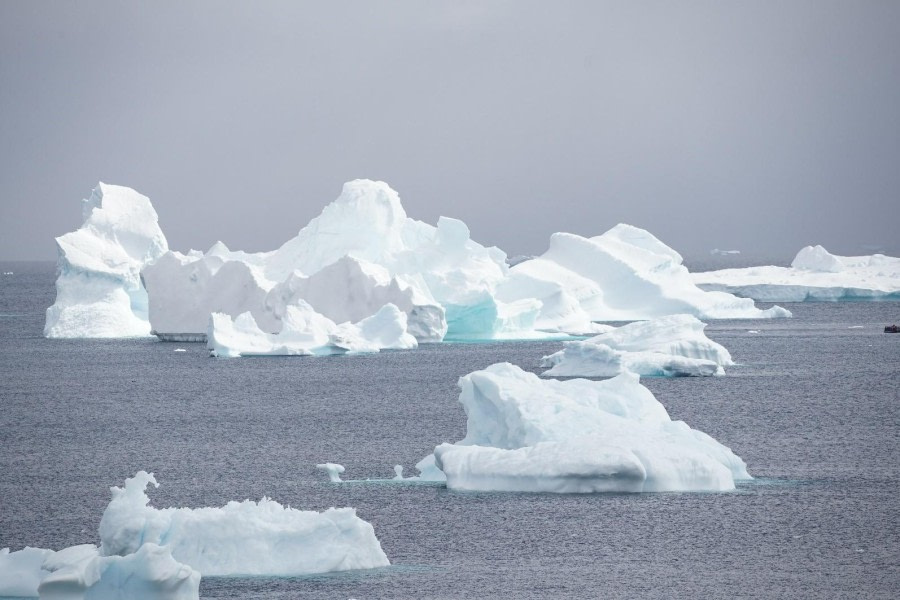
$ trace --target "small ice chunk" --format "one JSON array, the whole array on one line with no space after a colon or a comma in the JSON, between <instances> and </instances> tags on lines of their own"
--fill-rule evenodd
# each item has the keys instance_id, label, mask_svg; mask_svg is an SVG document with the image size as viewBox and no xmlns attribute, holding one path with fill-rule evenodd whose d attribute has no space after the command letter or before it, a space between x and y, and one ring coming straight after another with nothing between
<instances>
[{"instance_id":1,"label":"small ice chunk","mask_svg":"<svg viewBox=\"0 0 900 600\"><path fill-rule=\"evenodd\" d=\"M339 464L333 463L325 463L321 464L317 464L315 468L326 471L331 482L338 483L342 481L340 475L345 472L345 467Z\"/></svg>"}]
</instances>

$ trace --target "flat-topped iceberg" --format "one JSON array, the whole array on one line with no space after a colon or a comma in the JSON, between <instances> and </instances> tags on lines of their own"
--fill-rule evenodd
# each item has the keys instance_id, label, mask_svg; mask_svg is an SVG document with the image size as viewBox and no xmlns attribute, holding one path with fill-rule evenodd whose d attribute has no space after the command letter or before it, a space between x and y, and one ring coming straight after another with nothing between
<instances>
[{"instance_id":1,"label":"flat-topped iceberg","mask_svg":"<svg viewBox=\"0 0 900 600\"><path fill-rule=\"evenodd\" d=\"M331 509L322 512L300 511L270 500L231 502L220 508L152 508L145 490L148 485L157 485L154 475L142 471L126 480L124 488L112 487L112 499L103 514L99 529L101 545L83 544L57 551L29 548L14 552L0 549L0 596L37 597L47 600L197 600L201 575L231 577L254 575L289 576L380 567L390 565L370 524L356 516L353 508Z\"/></svg>"},{"instance_id":2,"label":"flat-topped iceberg","mask_svg":"<svg viewBox=\"0 0 900 600\"><path fill-rule=\"evenodd\" d=\"M724 291L755 300L785 302L820 301L900 300L900 258L877 254L866 256L845 257L831 254L821 245L805 247L798 252L790 267L767 266L727 269L692 274L693 281L702 289Z\"/></svg>"},{"instance_id":3,"label":"flat-topped iceberg","mask_svg":"<svg viewBox=\"0 0 900 600\"><path fill-rule=\"evenodd\" d=\"M709 339L704 332L706 325L691 315L674 315L645 321L640 321L609 330L586 340L565 342L562 350L542 358L541 366L548 369L543 376L611 377L626 371L645 376L707 376L724 374L723 366L734 365L731 355L725 347Z\"/></svg>"},{"instance_id":4,"label":"flat-topped iceberg","mask_svg":"<svg viewBox=\"0 0 900 600\"><path fill-rule=\"evenodd\" d=\"M544 380L509 363L500 363L460 378L460 399L467 416L467 436L455 444L443 444L435 448L432 465L428 456L416 467L435 478L433 466L441 470L449 489L466 490L556 492L562 493L733 490L736 480L750 479L745 463L730 450L708 435L671 418L649 390L640 384L638 376L627 372L605 381L571 380Z\"/></svg>"},{"instance_id":5,"label":"flat-topped iceberg","mask_svg":"<svg viewBox=\"0 0 900 600\"><path fill-rule=\"evenodd\" d=\"M619 224L600 236L587 238L567 233L552 234L548 251L539 257L522 262L511 268L508 277L498 285L497 298L507 302L528 298L538 298L543 305L536 319L536 327L541 330L589 333L595 331L593 322L646 319L661 316L684 313L703 318L764 318L790 316L789 312L777 306L763 311L755 307L752 300L738 298L728 293L703 291L695 285L679 254L646 231L629 225Z\"/></svg>"},{"instance_id":6,"label":"flat-topped iceberg","mask_svg":"<svg viewBox=\"0 0 900 600\"><path fill-rule=\"evenodd\" d=\"M113 497L100 522L101 551L105 555L125 555L134 552L144 543L151 542L169 549L176 560L190 566L206 576L268 575L286 576L387 566L389 562L380 545L370 524L356 516L352 508L330 509L323 512L303 511L284 506L273 500L231 502L220 508L172 508L158 509L151 507L144 488L157 483L153 475L142 471L126 481L124 488L112 488Z\"/></svg>"},{"instance_id":7,"label":"flat-topped iceberg","mask_svg":"<svg viewBox=\"0 0 900 600\"><path fill-rule=\"evenodd\" d=\"M315 311L304 301L298 299L297 304L287 307L280 332L272 334L262 331L250 312L244 313L234 319L223 313L213 313L210 318L207 339L207 345L212 355L224 358L283 355L302 356L321 356L337 354L352 354L373 353L385 349L412 349L417 347L417 339L407 332L407 315L392 304L386 304L377 313L356 323L343 323L339 325Z\"/></svg>"},{"instance_id":8,"label":"flat-topped iceberg","mask_svg":"<svg viewBox=\"0 0 900 600\"><path fill-rule=\"evenodd\" d=\"M57 296L54 304L47 309L44 335L53 338L100 338L149 336L151 330L148 318L148 298L140 278L141 269L167 251L167 240L158 225L158 217L149 200L130 188L99 183L89 199L84 199L82 209L84 222L80 228L57 238L58 258Z\"/></svg>"}]
</instances>

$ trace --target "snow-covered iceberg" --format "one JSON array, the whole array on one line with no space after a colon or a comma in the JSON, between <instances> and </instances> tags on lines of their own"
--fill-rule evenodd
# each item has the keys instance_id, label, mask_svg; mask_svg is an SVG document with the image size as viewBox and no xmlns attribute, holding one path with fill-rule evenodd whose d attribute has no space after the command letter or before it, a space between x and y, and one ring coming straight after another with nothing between
<instances>
[{"instance_id":1,"label":"snow-covered iceberg","mask_svg":"<svg viewBox=\"0 0 900 600\"><path fill-rule=\"evenodd\" d=\"M774 302L887 300L900 300L900 258L877 254L866 256L845 257L831 254L821 245L805 247L798 252L790 267L767 266L727 269L692 274L693 281L702 289L728 292L736 295L761 301Z\"/></svg>"},{"instance_id":2,"label":"snow-covered iceberg","mask_svg":"<svg viewBox=\"0 0 900 600\"><path fill-rule=\"evenodd\" d=\"M407 315L392 304L386 304L377 313L356 323L347 322L338 325L326 317L316 312L304 300L297 300L295 305L287 306L280 333L267 333L261 329L249 311L234 319L223 313L213 313L210 317L206 343L213 356L228 358L247 356L297 355L316 356L371 353L386 349L412 349L417 347L417 339L407 332Z\"/></svg>"},{"instance_id":3,"label":"snow-covered iceberg","mask_svg":"<svg viewBox=\"0 0 900 600\"><path fill-rule=\"evenodd\" d=\"M544 380L509 363L500 363L460 378L460 399L467 416L467 437L455 444L442 444L434 449L433 466L443 472L448 488L462 490L558 492L584 492L717 491L734 489L736 480L751 479L743 460L707 434L688 427L684 422L671 420L666 410L639 381L639 376L627 372L602 382L579 379L564 381ZM427 457L416 468L435 475L431 460Z\"/></svg>"},{"instance_id":4,"label":"snow-covered iceberg","mask_svg":"<svg viewBox=\"0 0 900 600\"><path fill-rule=\"evenodd\" d=\"M543 376L556 376L610 377L626 371L647 376L704 376L725 374L723 367L734 364L731 355L725 347L709 339L704 332L706 325L691 315L674 315L650 320L634 322L585 340L565 342L563 350L544 357L541 362L541 366L548 369Z\"/></svg>"},{"instance_id":5,"label":"snow-covered iceberg","mask_svg":"<svg viewBox=\"0 0 900 600\"><path fill-rule=\"evenodd\" d=\"M141 269L167 251L167 240L158 225L158 217L149 200L130 188L99 183L90 198L83 200L83 224L79 229L56 238L58 257L57 297L54 304L47 309L44 335L53 338L95 338L148 336L151 330L148 318L148 298L140 278Z\"/></svg>"},{"instance_id":6,"label":"snow-covered iceberg","mask_svg":"<svg viewBox=\"0 0 900 600\"><path fill-rule=\"evenodd\" d=\"M694 283L679 254L646 231L629 225L619 224L600 236L589 238L567 233L552 234L548 251L539 257L522 262L511 268L508 276L497 286L497 298L506 303L527 298L537 298L543 303L534 325L540 330L588 333L595 331L594 322L646 319L673 314L691 314L700 318L765 318L790 316L789 312L778 306L763 311L755 307L753 301L722 292L710 292L699 289Z\"/></svg>"},{"instance_id":7,"label":"snow-covered iceberg","mask_svg":"<svg viewBox=\"0 0 900 600\"><path fill-rule=\"evenodd\" d=\"M152 508L145 490L148 485L157 485L154 476L143 471L126 480L124 488L112 487L112 498L102 517L99 529L101 545L84 544L57 551L29 547L16 552L0 549L0 596L37 597L46 600L197 600L201 575L231 577L250 575L289 576L378 567L390 565L370 524L356 516L353 508L331 509L321 512L293 510L265 497L259 501L230 502L221 508Z\"/></svg>"}]
</instances>

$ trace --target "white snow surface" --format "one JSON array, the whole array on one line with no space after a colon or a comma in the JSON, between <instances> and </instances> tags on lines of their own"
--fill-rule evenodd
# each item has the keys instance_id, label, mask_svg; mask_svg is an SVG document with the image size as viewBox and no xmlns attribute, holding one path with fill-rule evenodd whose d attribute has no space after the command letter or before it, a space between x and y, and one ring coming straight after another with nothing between
<instances>
[{"instance_id":1,"label":"white snow surface","mask_svg":"<svg viewBox=\"0 0 900 600\"><path fill-rule=\"evenodd\" d=\"M554 376L610 377L626 371L647 376L704 376L725 374L723 367L734 364L731 355L725 347L709 339L704 332L706 325L693 315L673 315L628 324L582 341L565 342L563 350L544 357L541 362L542 367L549 368L542 375Z\"/></svg>"},{"instance_id":2,"label":"white snow surface","mask_svg":"<svg viewBox=\"0 0 900 600\"><path fill-rule=\"evenodd\" d=\"M467 414L467 436L455 444L441 444L417 466L424 477L435 472L431 465L441 470L449 488L463 490L559 492L632 492L704 490L717 491L734 489L735 480L750 479L745 463L729 449L701 431L693 430L681 421L672 421L665 409L633 373L624 373L605 381L571 380L544 380L513 365L502 362L460 378L460 400Z\"/></svg>"},{"instance_id":3,"label":"white snow surface","mask_svg":"<svg viewBox=\"0 0 900 600\"><path fill-rule=\"evenodd\" d=\"M407 315L392 304L386 304L377 313L358 322L337 324L314 310L305 301L297 299L295 304L288 305L282 318L281 332L267 333L261 329L249 311L233 319L228 314L214 313L210 316L207 337L207 345L213 356L228 358L247 356L295 355L320 356L339 354L355 354L379 352L384 349L415 349L418 344L416 338L407 332Z\"/></svg>"},{"instance_id":4,"label":"white snow surface","mask_svg":"<svg viewBox=\"0 0 900 600\"><path fill-rule=\"evenodd\" d=\"M79 229L56 238L58 257L57 297L55 303L47 309L44 335L51 338L98 338L147 336L151 333L148 318L148 298L140 278L141 269L167 251L167 241L159 227L157 215L148 198L127 187L99 183L89 199L83 200L83 224Z\"/></svg>"},{"instance_id":5,"label":"white snow surface","mask_svg":"<svg viewBox=\"0 0 900 600\"><path fill-rule=\"evenodd\" d=\"M879 254L849 257L830 254L823 246L806 246L798 252L790 267L766 266L718 270L691 274L694 282L703 289L725 291L760 301L783 302L861 300L900 300L900 258Z\"/></svg>"},{"instance_id":6,"label":"white snow surface","mask_svg":"<svg viewBox=\"0 0 900 600\"><path fill-rule=\"evenodd\" d=\"M619 224L600 236L589 238L567 233L552 234L548 251L539 257L522 262L511 268L509 275L498 287L497 296L501 301L508 302L529 298L538 298L543 303L534 325L540 330L579 333L594 333L594 322L646 319L666 315L686 313L702 318L765 318L790 316L789 312L777 306L764 311L755 307L752 300L739 298L727 293L703 291L695 285L679 254L645 230L625 224Z\"/></svg>"}]
</instances>

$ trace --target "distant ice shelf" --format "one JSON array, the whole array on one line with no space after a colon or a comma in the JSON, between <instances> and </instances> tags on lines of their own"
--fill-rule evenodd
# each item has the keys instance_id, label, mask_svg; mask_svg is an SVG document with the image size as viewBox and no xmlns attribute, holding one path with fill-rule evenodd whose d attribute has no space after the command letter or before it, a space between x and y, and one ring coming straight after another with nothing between
<instances>
[{"instance_id":1,"label":"distant ice shelf","mask_svg":"<svg viewBox=\"0 0 900 600\"><path fill-rule=\"evenodd\" d=\"M691 274L694 282L701 288L710 291L721 291L764 302L847 301L900 300L900 258L877 254L866 256L847 257L830 254L823 246L806 246L800 250L789 267L765 266L729 269Z\"/></svg>"}]
</instances>

